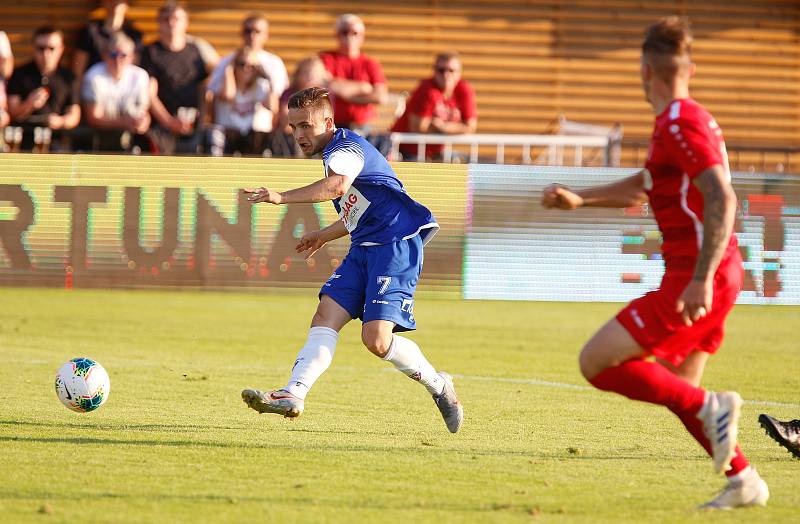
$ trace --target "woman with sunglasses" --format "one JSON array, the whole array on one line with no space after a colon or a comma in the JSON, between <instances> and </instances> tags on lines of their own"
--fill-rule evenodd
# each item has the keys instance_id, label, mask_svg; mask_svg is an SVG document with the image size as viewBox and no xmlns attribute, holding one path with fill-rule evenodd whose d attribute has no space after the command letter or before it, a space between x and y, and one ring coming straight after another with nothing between
<instances>
[{"instance_id":1,"label":"woman with sunglasses","mask_svg":"<svg viewBox=\"0 0 800 524\"><path fill-rule=\"evenodd\" d=\"M278 94L271 88L271 84L259 61L257 50L250 48L241 48L236 53L233 61L227 65L221 87L215 92L214 109L216 133L224 132L224 154L263 155L267 146L268 133L273 130L274 114L278 106Z\"/></svg>"},{"instance_id":2,"label":"woman with sunglasses","mask_svg":"<svg viewBox=\"0 0 800 524\"><path fill-rule=\"evenodd\" d=\"M243 20L241 28L242 48L252 49L261 68L261 78L259 82L263 83L270 82L268 88L279 96L289 85L288 73L282 58L266 50L265 47L269 37L269 24L266 18L259 14L250 14ZM222 85L227 69L234 61L238 53L238 50L223 57L219 62L210 75L207 86L207 91L213 95L217 93L222 89Z\"/></svg>"}]
</instances>

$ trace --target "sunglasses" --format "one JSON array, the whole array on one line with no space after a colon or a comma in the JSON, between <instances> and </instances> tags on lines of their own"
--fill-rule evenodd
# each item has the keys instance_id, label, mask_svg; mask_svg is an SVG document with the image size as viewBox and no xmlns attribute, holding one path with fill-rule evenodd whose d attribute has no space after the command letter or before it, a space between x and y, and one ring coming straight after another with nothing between
<instances>
[{"instance_id":1,"label":"sunglasses","mask_svg":"<svg viewBox=\"0 0 800 524\"><path fill-rule=\"evenodd\" d=\"M54 46L40 45L36 45L35 48L37 52L45 53L43 52L48 51L49 51L53 52L58 48Z\"/></svg>"},{"instance_id":2,"label":"sunglasses","mask_svg":"<svg viewBox=\"0 0 800 524\"><path fill-rule=\"evenodd\" d=\"M126 58L129 54L122 51L111 51L108 53L110 58L114 59L119 58Z\"/></svg>"},{"instance_id":3,"label":"sunglasses","mask_svg":"<svg viewBox=\"0 0 800 524\"><path fill-rule=\"evenodd\" d=\"M455 73L456 71L456 69L449 68L443 67L438 67L435 69L438 73L443 74L450 72L448 73Z\"/></svg>"}]
</instances>

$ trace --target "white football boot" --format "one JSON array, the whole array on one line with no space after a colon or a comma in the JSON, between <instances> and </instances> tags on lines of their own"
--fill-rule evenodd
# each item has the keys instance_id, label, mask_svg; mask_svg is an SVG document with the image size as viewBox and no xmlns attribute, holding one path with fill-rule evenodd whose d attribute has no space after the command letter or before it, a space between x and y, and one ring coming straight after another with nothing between
<instances>
[{"instance_id":1,"label":"white football boot","mask_svg":"<svg viewBox=\"0 0 800 524\"><path fill-rule=\"evenodd\" d=\"M702 505L699 509L706 510L728 510L741 507L754 506L766 506L769 495L769 491L766 482L762 479L754 468L748 467L749 471L743 472L743 478L735 481L729 481L727 486L712 500L707 503Z\"/></svg>"},{"instance_id":2,"label":"white football boot","mask_svg":"<svg viewBox=\"0 0 800 524\"><path fill-rule=\"evenodd\" d=\"M445 372L438 373L444 379L444 387L441 394L437 395L433 395L433 399L441 414L445 422L448 429L451 433L456 433L462 425L464 416L463 411L463 407L456 394L451 376Z\"/></svg>"},{"instance_id":3,"label":"white football boot","mask_svg":"<svg viewBox=\"0 0 800 524\"><path fill-rule=\"evenodd\" d=\"M705 433L711 444L714 469L718 474L730 469L730 462L734 456L738 432L738 422L741 412L742 400L737 392L727 392L717 393L709 392L707 400L697 416L703 423Z\"/></svg>"}]
</instances>

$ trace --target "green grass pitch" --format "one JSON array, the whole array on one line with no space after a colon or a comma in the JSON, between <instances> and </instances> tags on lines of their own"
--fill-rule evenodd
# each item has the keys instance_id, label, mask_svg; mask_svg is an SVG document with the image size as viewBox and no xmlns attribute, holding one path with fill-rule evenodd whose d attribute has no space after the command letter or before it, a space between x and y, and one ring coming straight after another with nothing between
<instances>
[{"instance_id":1,"label":"green grass pitch","mask_svg":"<svg viewBox=\"0 0 800 524\"><path fill-rule=\"evenodd\" d=\"M764 435L755 418L763 411L781 418L800 418L798 307L736 307L730 318L726 343L710 362L704 384L711 389L736 388L746 400L740 432L743 448L771 488L769 507L708 515L693 509L715 495L725 481L713 473L710 460L668 411L589 389L578 373L576 358L582 342L620 306L611 304L450 301L420 295L415 308L420 330L411 335L436 367L453 373L467 416L461 433L449 435L426 391L362 348L358 323L345 327L332 366L311 392L304 413L296 422L251 411L240 400L240 389L283 386L317 302L312 289L299 294L1 289L0 294L0 522L416 522L788 522L796 520L800 499L800 463ZM98 412L73 414L58 402L52 381L59 364L78 355L96 359L109 371L112 386L109 400Z\"/></svg>"}]
</instances>

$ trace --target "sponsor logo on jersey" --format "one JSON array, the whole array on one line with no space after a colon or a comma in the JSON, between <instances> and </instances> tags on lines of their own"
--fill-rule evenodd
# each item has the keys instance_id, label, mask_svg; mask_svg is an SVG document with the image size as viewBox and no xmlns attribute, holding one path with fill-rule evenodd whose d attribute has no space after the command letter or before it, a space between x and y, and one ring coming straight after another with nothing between
<instances>
[{"instance_id":1,"label":"sponsor logo on jersey","mask_svg":"<svg viewBox=\"0 0 800 524\"><path fill-rule=\"evenodd\" d=\"M344 223L348 232L354 231L357 227L360 220L367 210L371 203L352 184L348 191L341 197L340 204L340 217Z\"/></svg>"}]
</instances>

